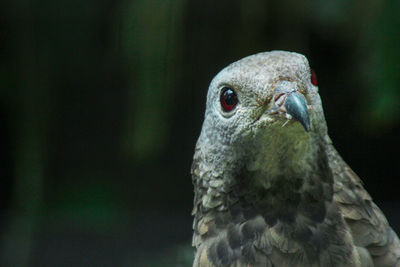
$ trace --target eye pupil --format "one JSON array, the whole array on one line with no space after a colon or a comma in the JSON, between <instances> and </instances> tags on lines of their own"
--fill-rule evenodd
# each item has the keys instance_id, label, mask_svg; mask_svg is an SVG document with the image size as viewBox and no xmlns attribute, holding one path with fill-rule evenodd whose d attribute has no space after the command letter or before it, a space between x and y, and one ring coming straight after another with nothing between
<instances>
[{"instance_id":1,"label":"eye pupil","mask_svg":"<svg viewBox=\"0 0 400 267\"><path fill-rule=\"evenodd\" d=\"M230 88L224 88L221 93L220 100L221 105L225 112L226 111L230 111L234 109L238 102L238 99L236 93Z\"/></svg>"},{"instance_id":2,"label":"eye pupil","mask_svg":"<svg viewBox=\"0 0 400 267\"><path fill-rule=\"evenodd\" d=\"M311 70L311 83L315 86L317 86L318 82L317 81L317 76L314 70Z\"/></svg>"}]
</instances>

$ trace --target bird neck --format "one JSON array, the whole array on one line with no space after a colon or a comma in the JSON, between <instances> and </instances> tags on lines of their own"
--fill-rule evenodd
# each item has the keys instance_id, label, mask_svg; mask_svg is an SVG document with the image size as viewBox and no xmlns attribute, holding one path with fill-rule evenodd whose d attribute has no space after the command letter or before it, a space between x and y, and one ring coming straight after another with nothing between
<instances>
[{"instance_id":1,"label":"bird neck","mask_svg":"<svg viewBox=\"0 0 400 267\"><path fill-rule=\"evenodd\" d=\"M263 170L259 170L247 173L247 177L250 177L250 182L242 181L239 186L241 189L241 195L248 196L243 202L248 205L252 206L258 213L262 214L266 221L273 224L278 220L288 224L293 223L298 224L297 218L306 218L309 223L319 223L323 221L326 215L327 206L332 201L333 187L332 176L328 169L327 157L323 151L318 150L315 158L308 163L306 159L303 163L309 166L303 166L293 167L293 165L280 166L284 170L271 175Z\"/></svg>"},{"instance_id":2,"label":"bird neck","mask_svg":"<svg viewBox=\"0 0 400 267\"><path fill-rule=\"evenodd\" d=\"M311 223L319 223L325 218L327 206L332 200L333 185L332 176L328 167L328 160L322 142L309 141L295 144L287 148L285 146L273 144L265 150L265 154L251 160L251 164L245 163L244 159L233 161L241 158L228 153L231 157L229 161L225 161L212 166L200 158L194 161L193 172L197 202L202 212L206 212L210 210L229 211L233 206L250 211L250 214L257 214L263 216L267 222L272 225L278 221L289 224L296 223L298 218L302 218ZM279 154L277 148L286 149L285 153ZM273 157L271 153L277 153ZM227 169L228 165L233 167ZM203 153L198 152L198 156Z\"/></svg>"}]
</instances>

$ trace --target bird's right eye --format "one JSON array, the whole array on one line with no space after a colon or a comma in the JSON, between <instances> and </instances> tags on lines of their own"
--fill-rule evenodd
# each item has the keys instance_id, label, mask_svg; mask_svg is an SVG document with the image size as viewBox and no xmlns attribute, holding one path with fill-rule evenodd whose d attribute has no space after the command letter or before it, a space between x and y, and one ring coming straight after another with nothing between
<instances>
[{"instance_id":1,"label":"bird's right eye","mask_svg":"<svg viewBox=\"0 0 400 267\"><path fill-rule=\"evenodd\" d=\"M317 77L316 73L315 72L312 68L311 70L311 82L314 86L318 86Z\"/></svg>"},{"instance_id":2,"label":"bird's right eye","mask_svg":"<svg viewBox=\"0 0 400 267\"><path fill-rule=\"evenodd\" d=\"M226 112L232 111L234 109L238 102L238 98L237 95L234 90L228 87L224 87L221 92L220 98L220 102L223 110Z\"/></svg>"}]
</instances>

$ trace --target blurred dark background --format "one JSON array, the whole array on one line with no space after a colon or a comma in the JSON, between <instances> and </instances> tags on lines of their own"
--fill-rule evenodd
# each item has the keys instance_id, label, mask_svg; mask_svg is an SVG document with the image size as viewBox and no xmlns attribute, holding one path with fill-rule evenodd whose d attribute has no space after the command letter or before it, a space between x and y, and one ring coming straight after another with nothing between
<instances>
[{"instance_id":1,"label":"blurred dark background","mask_svg":"<svg viewBox=\"0 0 400 267\"><path fill-rule=\"evenodd\" d=\"M363 180L367 189L385 213L396 232L400 232L398 182L398 151L400 131L400 30L399 1L354 0L350 1L325 1L185 0L95 0L76 1L11 0L0 2L0 173L1 177L0 230L0 266L185 266L190 260L192 190L190 167L194 146L201 127L208 83L221 68L240 58L257 52L278 49L295 51L306 55L317 74L331 138L342 156Z\"/></svg>"}]
</instances>

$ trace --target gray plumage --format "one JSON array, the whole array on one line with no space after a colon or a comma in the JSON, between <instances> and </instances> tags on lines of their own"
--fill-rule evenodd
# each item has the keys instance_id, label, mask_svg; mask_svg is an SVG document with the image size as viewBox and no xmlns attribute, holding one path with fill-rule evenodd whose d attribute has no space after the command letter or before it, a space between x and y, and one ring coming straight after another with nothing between
<instances>
[{"instance_id":1,"label":"gray plumage","mask_svg":"<svg viewBox=\"0 0 400 267\"><path fill-rule=\"evenodd\" d=\"M362 186L362 182L337 153L327 134L327 128L317 87L311 83L310 69L306 58L300 54L281 51L273 51L246 57L224 68L212 81L208 91L205 117L200 136L196 145L192 169L192 175L195 192L193 215L193 246L197 247L193 266L400 266L400 240L390 227L382 213ZM221 105L222 95L227 88L232 97L228 99L229 109Z\"/></svg>"}]
</instances>

